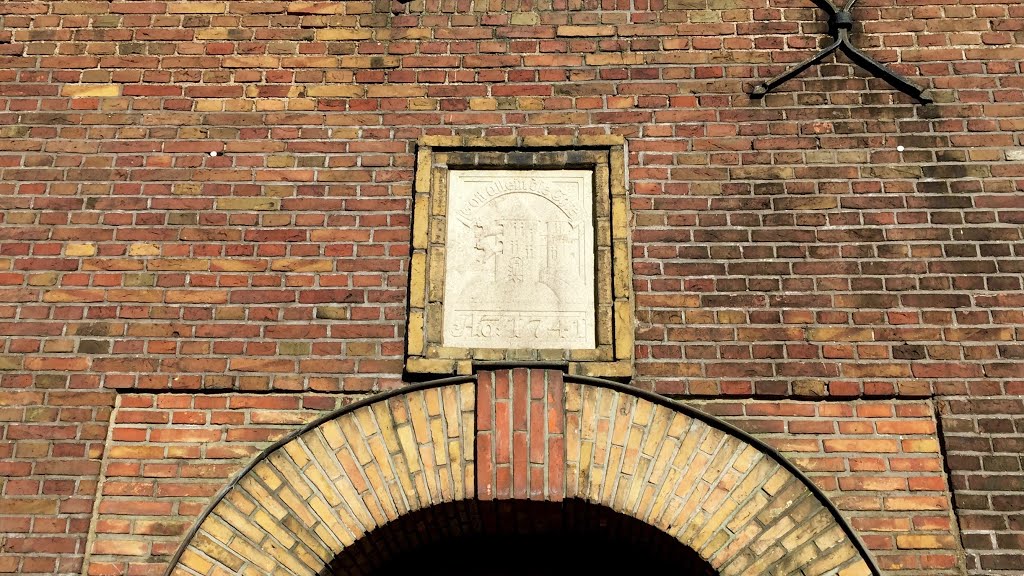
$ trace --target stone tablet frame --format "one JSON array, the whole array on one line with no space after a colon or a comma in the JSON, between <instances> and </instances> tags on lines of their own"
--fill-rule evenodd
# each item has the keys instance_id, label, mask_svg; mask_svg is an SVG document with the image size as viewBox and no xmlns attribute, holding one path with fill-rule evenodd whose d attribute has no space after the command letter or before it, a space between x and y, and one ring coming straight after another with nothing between
<instances>
[{"instance_id":1,"label":"stone tablet frame","mask_svg":"<svg viewBox=\"0 0 1024 576\"><path fill-rule=\"evenodd\" d=\"M412 374L470 374L478 367L499 364L558 364L570 374L617 378L632 377L635 329L629 237L629 211L625 180L625 140L619 136L602 136L477 137L426 136L419 140L415 175L412 246L409 289L409 309L406 340L406 372ZM443 331L449 176L450 170L581 170L593 171L595 322L595 344L594 348L556 349L476 348L443 346Z\"/></svg>"}]
</instances>

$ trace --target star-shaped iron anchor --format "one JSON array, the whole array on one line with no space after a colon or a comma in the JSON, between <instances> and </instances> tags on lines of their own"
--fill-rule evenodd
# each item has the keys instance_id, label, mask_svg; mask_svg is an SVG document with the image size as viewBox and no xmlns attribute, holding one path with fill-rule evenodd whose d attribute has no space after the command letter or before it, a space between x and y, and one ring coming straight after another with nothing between
<instances>
[{"instance_id":1,"label":"star-shaped iron anchor","mask_svg":"<svg viewBox=\"0 0 1024 576\"><path fill-rule=\"evenodd\" d=\"M839 50L846 54L851 60L877 77L884 79L896 89L911 96L922 103L929 103L933 101L926 90L915 85L900 75L890 70L852 45L850 41L850 32L854 22L851 11L857 0L849 0L842 9L838 9L828 0L814 0L812 1L829 14L829 33L835 38L834 42L814 56L798 64L790 69L754 88L751 94L752 98L759 99L785 82L793 78L814 64L819 62L834 51Z\"/></svg>"}]
</instances>

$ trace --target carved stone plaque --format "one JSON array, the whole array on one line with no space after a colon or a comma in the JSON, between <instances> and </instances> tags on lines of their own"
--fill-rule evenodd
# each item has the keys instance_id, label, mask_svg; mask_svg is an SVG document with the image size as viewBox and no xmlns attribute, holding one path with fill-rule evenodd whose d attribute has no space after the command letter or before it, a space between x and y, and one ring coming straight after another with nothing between
<instances>
[{"instance_id":1,"label":"carved stone plaque","mask_svg":"<svg viewBox=\"0 0 1024 576\"><path fill-rule=\"evenodd\" d=\"M593 172L588 170L452 170L449 175L442 344L449 347L513 349L589 349L595 347L595 318Z\"/></svg>"},{"instance_id":2,"label":"carved stone plaque","mask_svg":"<svg viewBox=\"0 0 1024 576\"><path fill-rule=\"evenodd\" d=\"M494 364L537 362L561 367L570 375L628 378L633 375L634 321L629 239L630 218L624 137L597 134L573 136L424 136L418 141L414 188L405 369L410 374L468 374Z\"/></svg>"}]
</instances>

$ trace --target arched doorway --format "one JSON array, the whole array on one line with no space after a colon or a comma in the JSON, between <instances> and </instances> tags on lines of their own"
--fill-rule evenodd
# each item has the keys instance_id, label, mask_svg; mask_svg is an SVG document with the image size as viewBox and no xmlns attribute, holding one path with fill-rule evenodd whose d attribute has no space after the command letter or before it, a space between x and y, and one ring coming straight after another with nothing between
<instances>
[{"instance_id":1,"label":"arched doorway","mask_svg":"<svg viewBox=\"0 0 1024 576\"><path fill-rule=\"evenodd\" d=\"M444 564L445 576L563 576L567 574L586 574L594 576L619 576L623 574L676 574L682 576L711 576L717 573L692 550L647 524L603 506L575 500L558 503L523 500L489 501L472 500L436 505L404 516L375 530L339 554L330 566L332 575L401 576L418 573L432 573L439 559L458 559Z\"/></svg>"},{"instance_id":2,"label":"arched doorway","mask_svg":"<svg viewBox=\"0 0 1024 576\"><path fill-rule=\"evenodd\" d=\"M412 562L425 548L415 545L386 556L389 564L358 566L358 551L389 540L386 534L418 534L394 529L435 517L437 531L475 525L468 519L502 518L502 531L522 524L515 520L532 506L543 513L528 516L530 529L512 533L529 544L554 543L571 546L592 538L599 556L601 543L629 541L600 526L625 517L633 528L660 535L650 541L673 542L669 559L689 558L699 575L710 566L718 574L833 574L856 576L879 573L862 544L831 503L796 468L753 437L692 408L609 381L567 376L556 370L514 368L412 385L326 415L270 447L224 489L193 527L168 568L168 575L281 574L294 576L369 573ZM480 529L463 534L482 550L502 544L495 533ZM423 544L450 551L460 543L456 534ZM571 512L581 510L604 517L596 523L573 523ZM618 556L635 558L636 550L625 548ZM436 515L460 512L459 520ZM449 562L467 558L465 550Z\"/></svg>"}]
</instances>

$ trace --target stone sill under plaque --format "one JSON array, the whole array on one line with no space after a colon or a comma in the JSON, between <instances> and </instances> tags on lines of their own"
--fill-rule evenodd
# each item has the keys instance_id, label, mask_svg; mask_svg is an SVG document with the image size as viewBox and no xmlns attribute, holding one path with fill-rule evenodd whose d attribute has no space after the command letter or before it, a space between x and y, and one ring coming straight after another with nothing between
<instances>
[{"instance_id":1,"label":"stone sill under plaque","mask_svg":"<svg viewBox=\"0 0 1024 576\"><path fill-rule=\"evenodd\" d=\"M624 139L615 136L462 138L437 136L420 139L417 157L408 322L406 371L413 374L467 374L476 366L500 362L560 364L571 374L623 378L632 376L634 330L625 174Z\"/></svg>"}]
</instances>

